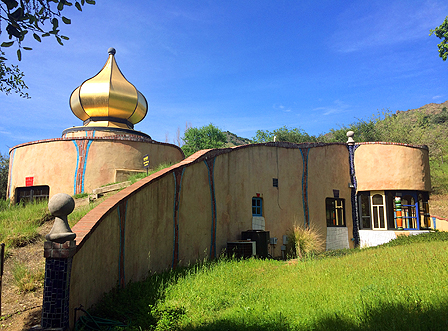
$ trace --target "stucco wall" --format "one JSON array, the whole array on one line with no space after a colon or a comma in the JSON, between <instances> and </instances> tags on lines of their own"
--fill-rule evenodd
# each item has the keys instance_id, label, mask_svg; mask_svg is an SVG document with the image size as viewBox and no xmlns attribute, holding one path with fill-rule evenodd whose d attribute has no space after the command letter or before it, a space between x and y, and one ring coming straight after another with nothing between
<instances>
[{"instance_id":1,"label":"stucco wall","mask_svg":"<svg viewBox=\"0 0 448 331\"><path fill-rule=\"evenodd\" d=\"M71 195L83 192L89 192L98 187L115 181L116 169L144 170L142 159L146 153L150 158L150 167L154 167L161 163L168 162L176 163L183 159L183 152L176 146L162 143L135 141L118 137L108 139L107 138L80 138L72 139L66 138L46 140L19 145L10 150L11 166L8 186L10 199L14 200L15 188L26 186L25 177L34 177L33 186L46 185L50 186L50 197L57 193L66 193Z\"/></svg>"},{"instance_id":2,"label":"stucco wall","mask_svg":"<svg viewBox=\"0 0 448 331\"><path fill-rule=\"evenodd\" d=\"M362 144L357 147L354 160L358 187L358 191L384 190L407 190L430 191L431 188L428 149L420 147L413 147L397 144L377 143L375 144Z\"/></svg>"},{"instance_id":3,"label":"stucco wall","mask_svg":"<svg viewBox=\"0 0 448 331\"><path fill-rule=\"evenodd\" d=\"M310 224L317 228L324 238L327 238L326 213L325 199L334 197L334 190L339 190L339 198L345 199L345 212L346 226L348 230L350 248L355 246L351 239L353 236L353 228L351 198L351 189L349 188L350 178L349 157L348 148L344 145L328 145L321 147L310 149L308 159L308 199L310 218Z\"/></svg>"},{"instance_id":4,"label":"stucco wall","mask_svg":"<svg viewBox=\"0 0 448 331\"><path fill-rule=\"evenodd\" d=\"M75 145L70 141L49 141L13 148L10 152L10 158L11 162L8 186L9 197L12 201L15 196L15 187L26 187L26 177L34 177L34 186L43 185L50 185L50 196L61 192L73 195L74 175L76 170L77 160L77 155Z\"/></svg>"},{"instance_id":5,"label":"stucco wall","mask_svg":"<svg viewBox=\"0 0 448 331\"><path fill-rule=\"evenodd\" d=\"M214 173L217 209L217 248L218 252L226 247L226 242L241 239L241 232L252 229L252 212L251 208L252 200L258 193L263 200L263 216L265 220L265 229L270 232L270 237L279 237L279 243L272 253L276 256L280 256L281 237L292 227L294 223L303 224L302 179L303 164L300 150L296 148L274 148L261 145L256 147L236 149L230 153L217 157L214 164ZM273 178L278 178L278 188L273 186Z\"/></svg>"},{"instance_id":6,"label":"stucco wall","mask_svg":"<svg viewBox=\"0 0 448 331\"><path fill-rule=\"evenodd\" d=\"M77 236L77 252L73 260L70 296L70 312L80 304L89 308L101 295L118 284L123 286L130 281L140 280L150 273L218 256L228 241L240 239L242 231L252 229L252 197L259 195L263 200L263 213L270 236L278 238L278 243L272 252L274 256L281 256L282 235L287 234L294 224L303 225L306 221L321 233L323 239L336 237L334 244L353 247L353 228L350 180L349 153L346 144L311 144L267 143L217 150L200 151L175 165L150 176L125 189L108 199L84 217L73 229ZM334 189L338 191L339 197L345 200L346 229L339 228L327 236L325 198L334 198ZM273 186L273 178L278 178L278 188ZM377 173L379 180L386 180ZM346 232L346 240L340 236Z\"/></svg>"}]
</instances>

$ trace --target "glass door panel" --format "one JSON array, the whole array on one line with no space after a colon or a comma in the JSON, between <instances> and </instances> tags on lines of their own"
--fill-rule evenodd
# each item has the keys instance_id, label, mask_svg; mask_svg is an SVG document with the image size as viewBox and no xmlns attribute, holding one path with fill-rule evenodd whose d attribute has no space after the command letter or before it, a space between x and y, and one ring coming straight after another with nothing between
<instances>
[{"instance_id":1,"label":"glass door panel","mask_svg":"<svg viewBox=\"0 0 448 331\"><path fill-rule=\"evenodd\" d=\"M386 230L387 228L385 218L386 220L385 211L385 203L384 192L379 193L372 192L371 201L372 212L373 220L373 229L376 230Z\"/></svg>"}]
</instances>

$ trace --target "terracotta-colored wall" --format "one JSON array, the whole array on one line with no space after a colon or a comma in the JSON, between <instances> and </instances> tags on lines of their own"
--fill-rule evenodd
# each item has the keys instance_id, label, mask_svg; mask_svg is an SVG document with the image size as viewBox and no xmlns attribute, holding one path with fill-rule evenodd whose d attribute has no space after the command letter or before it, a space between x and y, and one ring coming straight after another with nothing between
<instances>
[{"instance_id":1,"label":"terracotta-colored wall","mask_svg":"<svg viewBox=\"0 0 448 331\"><path fill-rule=\"evenodd\" d=\"M408 190L431 191L431 189L428 149L423 148L383 143L385 144L376 144L362 144L356 149L354 161L357 181L358 185L357 190L362 191L385 190Z\"/></svg>"},{"instance_id":2,"label":"terracotta-colored wall","mask_svg":"<svg viewBox=\"0 0 448 331\"><path fill-rule=\"evenodd\" d=\"M8 184L11 200L15 199L15 187L25 187L25 177L34 177L34 186L45 185L50 186L50 197L57 193L66 193L71 195L78 193L75 188L75 176L78 162L82 162L81 153L77 151L76 142L82 142L89 143L84 173L84 192L89 192L98 187L115 181L115 169L144 170L142 158L147 153L150 157L150 167L154 167L161 163L169 162L176 163L183 159L183 153L177 146L161 143L124 140L93 139L67 139L51 140L15 146L10 152L10 156L13 161L11 167L10 180Z\"/></svg>"}]
</instances>

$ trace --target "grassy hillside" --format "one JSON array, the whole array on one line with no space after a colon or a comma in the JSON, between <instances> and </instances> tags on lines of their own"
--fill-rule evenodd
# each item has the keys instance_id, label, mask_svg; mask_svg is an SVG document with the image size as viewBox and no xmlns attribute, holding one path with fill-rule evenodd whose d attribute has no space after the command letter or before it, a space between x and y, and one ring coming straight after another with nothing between
<instances>
[{"instance_id":1,"label":"grassy hillside","mask_svg":"<svg viewBox=\"0 0 448 331\"><path fill-rule=\"evenodd\" d=\"M235 134L228 131L223 132L226 136L227 142L226 147L230 147L237 146L241 145L253 143L252 142L250 139L240 137Z\"/></svg>"},{"instance_id":2,"label":"grassy hillside","mask_svg":"<svg viewBox=\"0 0 448 331\"><path fill-rule=\"evenodd\" d=\"M150 277L144 282L130 284L127 289L111 293L98 305L94 314L123 322L136 330L445 330L448 322L448 277L446 241L448 237L446 233L433 233L420 238L402 238L396 242L383 247L359 250L350 250L350 254L344 255L345 251L339 251L342 255L288 262L269 260L222 260Z\"/></svg>"}]
</instances>

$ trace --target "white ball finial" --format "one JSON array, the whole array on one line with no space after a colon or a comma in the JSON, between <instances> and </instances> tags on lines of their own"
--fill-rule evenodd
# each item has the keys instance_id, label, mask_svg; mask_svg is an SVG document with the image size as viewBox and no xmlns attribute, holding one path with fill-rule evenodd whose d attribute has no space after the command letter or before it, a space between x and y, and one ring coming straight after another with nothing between
<instances>
[{"instance_id":1,"label":"white ball finial","mask_svg":"<svg viewBox=\"0 0 448 331\"><path fill-rule=\"evenodd\" d=\"M354 144L355 142L353 138L354 136L354 131L348 131L346 134L348 138L347 143L350 144Z\"/></svg>"}]
</instances>

